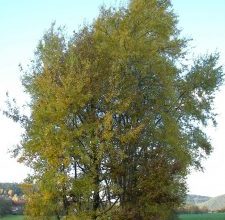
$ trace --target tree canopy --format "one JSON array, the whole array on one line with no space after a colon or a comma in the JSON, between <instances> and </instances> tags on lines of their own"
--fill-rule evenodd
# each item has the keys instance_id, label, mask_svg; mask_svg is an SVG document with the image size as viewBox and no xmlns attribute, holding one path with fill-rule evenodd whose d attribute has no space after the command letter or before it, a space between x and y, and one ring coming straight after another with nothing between
<instances>
[{"instance_id":1,"label":"tree canopy","mask_svg":"<svg viewBox=\"0 0 225 220\"><path fill-rule=\"evenodd\" d=\"M205 55L193 61L192 66L185 66L185 60L188 50L188 40L181 38L177 26L177 18L173 11L169 0L131 0L126 7L106 9L102 7L98 16L91 25L84 26L69 39L65 37L65 31L52 25L40 41L30 68L24 73L22 81L24 88L31 98L29 106L31 112L30 116L19 115L19 110L9 105L7 115L20 122L25 129L20 145L13 151L19 160L32 168L34 172L30 179L34 187L28 191L26 213L29 219L50 219L53 215L60 219L62 215L70 219L140 219L159 220L168 219L174 209L182 203L186 192L185 179L190 167L201 168L201 159L210 153L212 148L203 128L215 120L213 105L215 94L224 79L222 69L217 63L219 58L218 54Z\"/></svg>"}]
</instances>

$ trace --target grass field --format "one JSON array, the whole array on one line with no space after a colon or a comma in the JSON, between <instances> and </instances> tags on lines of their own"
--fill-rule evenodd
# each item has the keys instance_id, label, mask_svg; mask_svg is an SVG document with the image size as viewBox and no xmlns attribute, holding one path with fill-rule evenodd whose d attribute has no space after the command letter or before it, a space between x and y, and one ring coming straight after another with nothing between
<instances>
[{"instance_id":1,"label":"grass field","mask_svg":"<svg viewBox=\"0 0 225 220\"><path fill-rule=\"evenodd\" d=\"M12 216L3 217L1 218L0 216L0 219L3 220L24 220L23 216L10 215Z\"/></svg>"},{"instance_id":2,"label":"grass field","mask_svg":"<svg viewBox=\"0 0 225 220\"><path fill-rule=\"evenodd\" d=\"M210 213L208 214L188 214L180 215L179 218L181 220L225 220L225 213Z\"/></svg>"},{"instance_id":3,"label":"grass field","mask_svg":"<svg viewBox=\"0 0 225 220\"><path fill-rule=\"evenodd\" d=\"M180 215L179 218L181 220L225 220L225 213L211 213L209 214L188 214ZM0 219L3 220L24 220L23 216L19 216L11 215L13 216L9 216L1 218Z\"/></svg>"}]
</instances>

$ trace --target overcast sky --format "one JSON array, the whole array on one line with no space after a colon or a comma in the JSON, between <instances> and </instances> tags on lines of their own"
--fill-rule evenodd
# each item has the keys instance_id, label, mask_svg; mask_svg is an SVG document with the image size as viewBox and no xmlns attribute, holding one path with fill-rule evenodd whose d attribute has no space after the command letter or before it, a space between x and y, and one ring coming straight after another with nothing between
<instances>
[{"instance_id":1,"label":"overcast sky","mask_svg":"<svg viewBox=\"0 0 225 220\"><path fill-rule=\"evenodd\" d=\"M116 1L117 5L121 1L105 0L37 0L1 0L0 3L0 102L0 108L4 109L5 94L7 90L11 96L16 98L20 104L24 103L27 99L20 84L20 78L21 74L18 67L20 63L24 66L32 59L35 48L44 31L48 29L53 21L56 21L57 25L66 25L69 34L78 28L84 22L90 21L97 16L99 7L103 3L109 5ZM221 55L220 64L225 65L225 0L172 0L174 10L179 18L179 22L178 26L182 29L182 35L193 39L191 45L193 53L189 56L197 56L201 54L218 51ZM225 87L223 87L220 92L216 95L215 108L218 114L218 125L216 129L209 127L207 132L211 139L214 148L214 152L203 164L205 168L204 173L197 172L193 171L187 180L190 193L213 196L225 194L225 97ZM15 159L11 158L8 150L14 145L18 144L20 140L20 136L22 131L20 127L0 114L0 182L20 182L26 177L28 170L22 165L17 163Z\"/></svg>"}]
</instances>

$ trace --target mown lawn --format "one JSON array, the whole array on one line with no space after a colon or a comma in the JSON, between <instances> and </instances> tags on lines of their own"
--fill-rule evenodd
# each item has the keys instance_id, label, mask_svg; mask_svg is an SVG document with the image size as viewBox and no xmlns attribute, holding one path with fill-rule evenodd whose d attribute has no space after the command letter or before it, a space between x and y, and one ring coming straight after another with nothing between
<instances>
[{"instance_id":1,"label":"mown lawn","mask_svg":"<svg viewBox=\"0 0 225 220\"><path fill-rule=\"evenodd\" d=\"M225 220L225 213L209 213L207 214L188 214L180 215L179 218L181 220Z\"/></svg>"},{"instance_id":2,"label":"mown lawn","mask_svg":"<svg viewBox=\"0 0 225 220\"><path fill-rule=\"evenodd\" d=\"M24 220L23 216L11 215L10 216L2 217L3 218L0 217L1 220Z\"/></svg>"},{"instance_id":3,"label":"mown lawn","mask_svg":"<svg viewBox=\"0 0 225 220\"><path fill-rule=\"evenodd\" d=\"M179 216L179 220L225 220L225 213L211 213L207 214L184 214ZM13 215L9 216L0 218L2 220L24 220L23 216L20 216Z\"/></svg>"}]
</instances>

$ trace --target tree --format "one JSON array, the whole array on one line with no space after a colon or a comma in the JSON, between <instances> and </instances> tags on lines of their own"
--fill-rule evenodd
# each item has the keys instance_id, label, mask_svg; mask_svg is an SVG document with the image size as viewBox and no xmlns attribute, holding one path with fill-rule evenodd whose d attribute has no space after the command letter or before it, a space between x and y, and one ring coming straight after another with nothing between
<instances>
[{"instance_id":1,"label":"tree","mask_svg":"<svg viewBox=\"0 0 225 220\"><path fill-rule=\"evenodd\" d=\"M8 192L8 196L11 197L15 194L14 193L12 189L11 188Z\"/></svg>"},{"instance_id":2,"label":"tree","mask_svg":"<svg viewBox=\"0 0 225 220\"><path fill-rule=\"evenodd\" d=\"M32 66L24 75L22 82L31 99L29 106L32 114L28 117L19 114L19 110L9 103L8 116L22 124L26 130L21 143L14 152L18 159L33 168L34 173L29 182L34 183L34 190L29 190L26 211L29 218L47 219L54 215L59 219L63 216L73 219L105 219L111 216L115 219L167 219L182 202L186 192L185 178L191 166L201 168L201 159L211 152L211 146L203 129L210 121L215 122L213 104L215 92L222 83L223 75L222 68L217 65L218 54L205 55L194 61L192 67L183 65L186 54L188 40L180 38L176 17L173 13L169 0L131 0L126 8L102 8L98 17L91 26L85 26L68 41L65 38L63 29L52 26L39 43Z\"/></svg>"},{"instance_id":3,"label":"tree","mask_svg":"<svg viewBox=\"0 0 225 220\"><path fill-rule=\"evenodd\" d=\"M3 194L12 196L12 194L16 194L20 196L22 195L22 190L20 188L19 184L15 183L0 183L0 195L4 195Z\"/></svg>"},{"instance_id":4,"label":"tree","mask_svg":"<svg viewBox=\"0 0 225 220\"><path fill-rule=\"evenodd\" d=\"M11 214L12 202L10 199L2 197L0 197L0 217L10 214Z\"/></svg>"}]
</instances>

